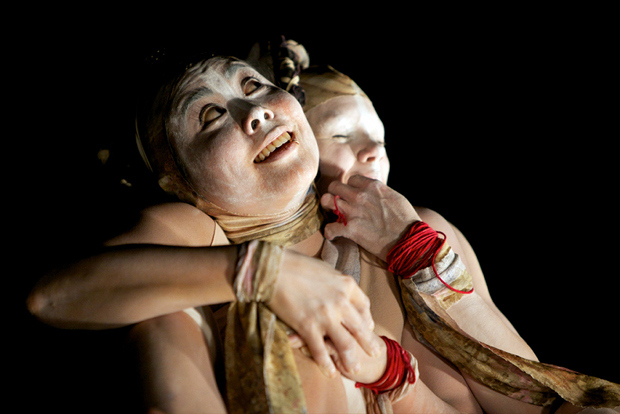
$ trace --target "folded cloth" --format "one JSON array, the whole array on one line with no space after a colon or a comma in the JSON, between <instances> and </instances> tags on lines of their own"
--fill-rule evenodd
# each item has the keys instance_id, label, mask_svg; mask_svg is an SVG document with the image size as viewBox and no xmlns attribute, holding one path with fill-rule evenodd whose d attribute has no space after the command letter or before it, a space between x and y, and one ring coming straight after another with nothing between
<instances>
[{"instance_id":1,"label":"folded cloth","mask_svg":"<svg viewBox=\"0 0 620 414\"><path fill-rule=\"evenodd\" d=\"M551 405L559 398L581 407L620 407L620 385L601 379L556 366L526 359L483 343L465 333L448 314L445 305L437 295L422 292L415 283L414 278L400 280L401 292L408 320L418 340L454 364L460 371L486 386L511 398L528 403L543 406Z\"/></svg>"},{"instance_id":2,"label":"folded cloth","mask_svg":"<svg viewBox=\"0 0 620 414\"><path fill-rule=\"evenodd\" d=\"M266 305L273 293L278 274L284 247L262 241L253 241L241 246L234 287L237 298L229 307L225 340L225 357L228 407L229 413L306 413L306 406L302 388L285 326Z\"/></svg>"}]
</instances>

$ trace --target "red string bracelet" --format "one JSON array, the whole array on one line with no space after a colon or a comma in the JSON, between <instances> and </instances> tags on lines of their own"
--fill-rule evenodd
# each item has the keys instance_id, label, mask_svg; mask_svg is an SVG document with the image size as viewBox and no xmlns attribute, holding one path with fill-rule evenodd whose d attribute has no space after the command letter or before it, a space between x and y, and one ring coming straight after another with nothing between
<instances>
[{"instance_id":1,"label":"red string bracelet","mask_svg":"<svg viewBox=\"0 0 620 414\"><path fill-rule=\"evenodd\" d=\"M376 395L383 392L389 391L396 388L401 385L406 381L412 384L416 381L416 377L415 372L411 365L411 361L409 353L405 350L395 341L390 339L385 336L381 336L387 347L387 363L385 372L377 381L370 384L365 384L356 382L356 388L364 387L373 391Z\"/></svg>"},{"instance_id":2,"label":"red string bracelet","mask_svg":"<svg viewBox=\"0 0 620 414\"><path fill-rule=\"evenodd\" d=\"M337 200L341 198L339 195L335 195L334 198L334 202L335 206L334 213L338 217L337 222L337 223L341 223L345 226L347 225L347 221L345 216L344 215L338 208L337 204Z\"/></svg>"},{"instance_id":3,"label":"red string bracelet","mask_svg":"<svg viewBox=\"0 0 620 414\"><path fill-rule=\"evenodd\" d=\"M438 253L446 241L446 235L442 232L435 231L427 224L421 221L417 221L411 225L408 231L390 251L387 256L387 262L389 271L400 276L404 279L408 279L421 269L432 266L435 274L440 281L449 289L457 293L464 294L471 294L474 290L462 291L454 288L447 283L440 277L435 265L435 259ZM443 239L439 237L439 234L443 235Z\"/></svg>"}]
</instances>

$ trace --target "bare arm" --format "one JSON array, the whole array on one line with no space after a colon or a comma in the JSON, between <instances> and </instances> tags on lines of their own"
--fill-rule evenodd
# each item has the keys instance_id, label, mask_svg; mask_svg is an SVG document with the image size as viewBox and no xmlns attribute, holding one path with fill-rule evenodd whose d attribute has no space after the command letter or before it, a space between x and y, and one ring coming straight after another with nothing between
<instances>
[{"instance_id":1,"label":"bare arm","mask_svg":"<svg viewBox=\"0 0 620 414\"><path fill-rule=\"evenodd\" d=\"M236 256L236 247L196 248L147 245L133 245L110 249L45 276L37 285L28 299L29 310L44 322L57 327L75 329L102 329L122 326L192 307L229 301L234 299L231 286L233 266Z\"/></svg>"},{"instance_id":2,"label":"bare arm","mask_svg":"<svg viewBox=\"0 0 620 414\"><path fill-rule=\"evenodd\" d=\"M170 203L146 209L133 229L110 240L95 254L45 275L35 287L28 298L28 306L31 312L44 322L57 327L79 329L102 329L122 326L192 307L234 300L232 281L237 252L236 246L208 247L212 242L216 224L207 216L190 205L179 203Z\"/></svg>"},{"instance_id":3,"label":"bare arm","mask_svg":"<svg viewBox=\"0 0 620 414\"><path fill-rule=\"evenodd\" d=\"M461 258L472 277L474 288L474 293L466 296L448 310L448 314L452 317L463 330L482 342L496 347L531 360L537 360L535 353L519 335L513 326L497 307L491 298L482 270L473 249L461 232L444 219L440 214L428 209L418 208L420 217L433 228L446 234L449 244Z\"/></svg>"},{"instance_id":4,"label":"bare arm","mask_svg":"<svg viewBox=\"0 0 620 414\"><path fill-rule=\"evenodd\" d=\"M329 352L341 374L350 380L363 383L372 383L378 380L386 370L387 362L387 349L385 343L379 339L380 347L380 351L378 355L373 357L367 355L357 344L353 350L360 362L357 370L351 370L344 366L332 344L328 341L328 346ZM415 386L405 397L392 405L394 413L458 413L460 412L446 402L441 399L425 384L421 378L417 378ZM301 339L296 336L289 337L292 348L300 348L305 345Z\"/></svg>"},{"instance_id":5,"label":"bare arm","mask_svg":"<svg viewBox=\"0 0 620 414\"><path fill-rule=\"evenodd\" d=\"M28 306L31 312L44 322L57 327L77 329L102 329L122 326L192 307L229 301L233 300L232 281L237 254L237 246L207 247L211 242L214 224L205 214L198 215L193 207L176 203L147 210L135 229L108 242L106 247L91 256L45 275L33 290L28 299Z\"/></svg>"},{"instance_id":6,"label":"bare arm","mask_svg":"<svg viewBox=\"0 0 620 414\"><path fill-rule=\"evenodd\" d=\"M154 207L144 212L142 219L133 230L108 242L108 247L96 254L46 275L34 288L28 299L29 310L45 323L62 328L101 329L118 327L194 307L231 301L235 299L232 287L238 252L236 246L211 247L214 235L215 224L208 216L191 206L179 203ZM314 357L326 373L336 372L324 346L325 336L332 338L345 362L351 365L356 364L347 351L358 342L370 354L378 344L372 335L373 324L368 299L351 277L344 276L320 260L286 249L274 295L269 305L276 314L303 337Z\"/></svg>"},{"instance_id":7,"label":"bare arm","mask_svg":"<svg viewBox=\"0 0 620 414\"><path fill-rule=\"evenodd\" d=\"M485 280L473 250L462 234L440 215L433 211L422 208L414 209L405 197L378 181L359 176L353 176L347 184L332 182L329 187L329 193L323 195L321 202L326 209L335 209L334 196L339 195L338 207L347 217L347 227L340 223L330 223L325 228L326 237L330 239L340 236L349 238L382 259L386 259L387 253L403 235L410 224L419 219L423 220L436 230L446 234L448 243L461 258L472 276L475 291L447 310L450 315L464 331L483 342L529 359L537 359L533 352L491 300Z\"/></svg>"}]
</instances>

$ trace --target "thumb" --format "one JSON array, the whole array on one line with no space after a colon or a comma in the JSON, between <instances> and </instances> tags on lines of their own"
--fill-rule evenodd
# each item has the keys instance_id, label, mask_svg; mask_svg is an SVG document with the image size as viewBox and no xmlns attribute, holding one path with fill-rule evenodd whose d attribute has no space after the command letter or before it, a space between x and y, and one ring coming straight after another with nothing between
<instances>
[{"instance_id":1,"label":"thumb","mask_svg":"<svg viewBox=\"0 0 620 414\"><path fill-rule=\"evenodd\" d=\"M349 234L348 227L342 223L334 222L335 223L330 223L325 226L324 230L324 234L325 238L331 241L337 237L342 237L349 238Z\"/></svg>"}]
</instances>

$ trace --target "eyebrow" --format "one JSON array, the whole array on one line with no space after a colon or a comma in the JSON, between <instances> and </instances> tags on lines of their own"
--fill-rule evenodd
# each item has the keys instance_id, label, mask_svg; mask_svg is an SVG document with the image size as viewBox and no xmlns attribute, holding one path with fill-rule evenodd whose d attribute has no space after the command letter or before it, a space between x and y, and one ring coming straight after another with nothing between
<instances>
[{"instance_id":1,"label":"eyebrow","mask_svg":"<svg viewBox=\"0 0 620 414\"><path fill-rule=\"evenodd\" d=\"M206 96L213 94L212 90L205 86L201 86L189 92L183 100L183 103L181 107L181 115L186 116L187 111L192 104ZM224 76L228 79L232 78L241 70L248 67L248 65L241 61L231 61L228 67L224 72Z\"/></svg>"},{"instance_id":2,"label":"eyebrow","mask_svg":"<svg viewBox=\"0 0 620 414\"><path fill-rule=\"evenodd\" d=\"M224 71L224 76L229 79L233 77L239 71L245 68L248 68L248 66L245 62L241 61L231 61L229 64L228 68Z\"/></svg>"},{"instance_id":3,"label":"eyebrow","mask_svg":"<svg viewBox=\"0 0 620 414\"><path fill-rule=\"evenodd\" d=\"M212 90L205 86L203 86L189 92L186 97L183 101L181 108L181 113L183 117L185 117L188 109L195 102L201 99L206 96L213 94Z\"/></svg>"}]
</instances>

